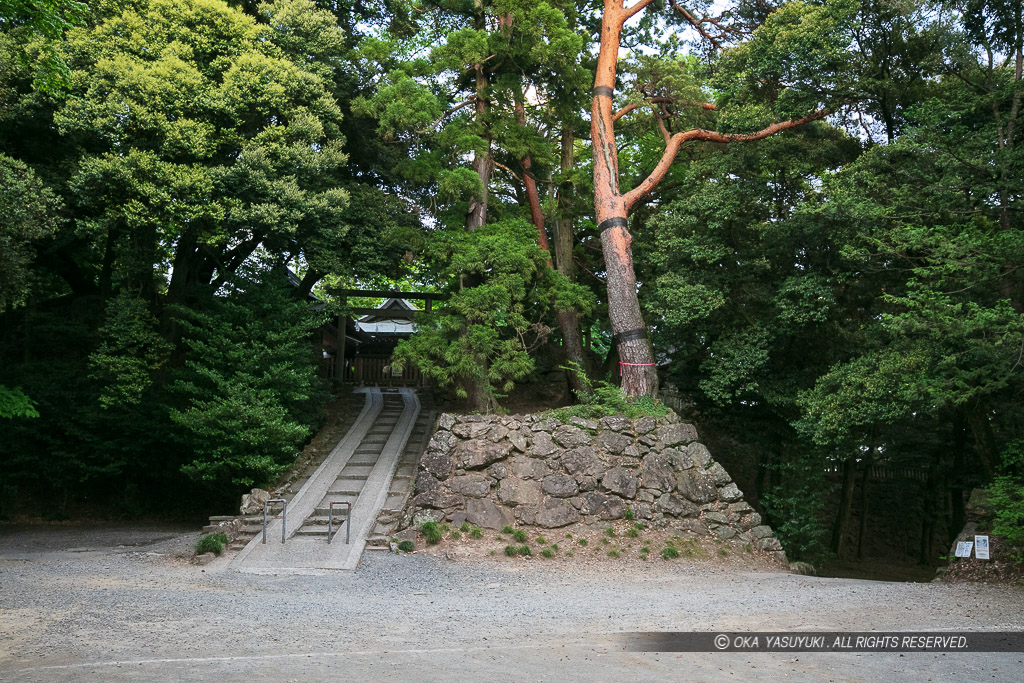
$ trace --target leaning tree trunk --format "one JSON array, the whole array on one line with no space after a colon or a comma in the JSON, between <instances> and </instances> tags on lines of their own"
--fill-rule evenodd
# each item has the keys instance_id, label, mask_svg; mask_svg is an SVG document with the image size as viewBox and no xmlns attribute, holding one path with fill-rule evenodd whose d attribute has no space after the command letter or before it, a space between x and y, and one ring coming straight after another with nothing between
<instances>
[{"instance_id":1,"label":"leaning tree trunk","mask_svg":"<svg viewBox=\"0 0 1024 683\"><path fill-rule=\"evenodd\" d=\"M572 309L556 310L556 316L563 339L565 353L568 364L579 371L569 371L570 386L575 394L579 396L590 391L588 379L590 372L584 353L578 313ZM572 218L569 214L571 208L572 184L567 182L559 190L557 196L557 205L559 209L559 216L554 225L555 260L558 272L569 281L574 281L573 238ZM566 174L571 170L574 160L574 135L571 127L567 126L562 134L561 145L561 171ZM583 373L588 377L580 377L579 372Z\"/></svg>"},{"instance_id":2,"label":"leaning tree trunk","mask_svg":"<svg viewBox=\"0 0 1024 683\"><path fill-rule=\"evenodd\" d=\"M657 389L657 377L652 349L639 305L627 218L628 208L625 197L619 193L617 149L614 137L613 97L619 48L623 23L628 18L620 0L607 0L602 21L601 42L592 101L591 134L593 144L595 207L597 224L600 231L607 278L607 301L614 342L618 347L622 390L629 396L655 396Z\"/></svg>"},{"instance_id":3,"label":"leaning tree trunk","mask_svg":"<svg viewBox=\"0 0 1024 683\"><path fill-rule=\"evenodd\" d=\"M494 167L494 162L491 150L491 139L486 119L488 112L488 93L489 79L483 64L474 64L473 68L475 81L475 111L477 122L487 131L485 135L486 147L484 151L475 153L472 167L480 181L480 194L471 197L466 217L465 228L467 232L473 232L486 223L490 180ZM486 356L476 354L475 362L481 373L479 377L466 379L467 402L470 410L486 414L494 409L494 399L488 378L489 364ZM474 0L474 26L479 31L485 30L486 24L482 0ZM465 276L462 281L462 287L471 287L478 284L476 276Z\"/></svg>"},{"instance_id":4,"label":"leaning tree trunk","mask_svg":"<svg viewBox=\"0 0 1024 683\"><path fill-rule=\"evenodd\" d=\"M639 305L628 230L627 213L649 195L664 178L683 144L692 141L724 143L755 141L824 117L829 113L825 108L796 119L773 123L758 131L740 134L725 134L705 129L692 129L671 134L660 118L659 127L665 141L665 150L651 173L636 187L624 194L619 192L617 149L614 134L614 121L639 107L635 102L613 113L613 98L622 29L626 21L652 4L653 0L636 0L632 6L625 7L622 0L605 0L592 106L591 127L594 163L595 213L601 235L607 278L609 316L620 359L619 363L623 390L630 395L655 396L658 383L653 354ZM671 3L703 36L702 24L683 8ZM692 106L713 112L718 106L709 102L679 102L684 106Z\"/></svg>"}]
</instances>

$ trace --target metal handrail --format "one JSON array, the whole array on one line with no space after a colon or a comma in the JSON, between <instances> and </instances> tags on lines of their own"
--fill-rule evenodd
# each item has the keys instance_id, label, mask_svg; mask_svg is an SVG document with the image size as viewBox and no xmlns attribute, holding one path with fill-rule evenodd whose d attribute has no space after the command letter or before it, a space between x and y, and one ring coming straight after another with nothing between
<instances>
[{"instance_id":1,"label":"metal handrail","mask_svg":"<svg viewBox=\"0 0 1024 683\"><path fill-rule=\"evenodd\" d=\"M346 537L346 544L350 544L350 534L352 507L350 502L346 501L331 501L329 504L329 518L327 542L329 545L332 541L333 529L333 509L335 505L339 506L344 505L347 509L345 521Z\"/></svg>"},{"instance_id":2,"label":"metal handrail","mask_svg":"<svg viewBox=\"0 0 1024 683\"><path fill-rule=\"evenodd\" d=\"M280 498L265 500L263 519L263 532L262 543L266 545L267 539L267 530L268 512L269 504L279 502L285 504L282 510L282 544L286 543L286 520L287 500Z\"/></svg>"}]
</instances>

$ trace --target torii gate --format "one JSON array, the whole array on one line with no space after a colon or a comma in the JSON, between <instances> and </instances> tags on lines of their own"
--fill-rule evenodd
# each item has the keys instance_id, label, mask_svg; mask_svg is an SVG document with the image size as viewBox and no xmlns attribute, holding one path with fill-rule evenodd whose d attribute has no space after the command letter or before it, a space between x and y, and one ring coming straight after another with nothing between
<instances>
[{"instance_id":1,"label":"torii gate","mask_svg":"<svg viewBox=\"0 0 1024 683\"><path fill-rule=\"evenodd\" d=\"M345 350L346 344L345 335L350 315L373 315L385 318L398 319L412 319L413 315L420 311L408 311L359 307L349 309L347 314L338 315L338 352L337 360L334 364L334 379L344 382ZM418 292L406 292L386 290L371 290L343 289L338 292L342 306L346 305L349 297L391 298L424 301L424 312L431 312L433 308L433 301L446 298L446 294Z\"/></svg>"}]
</instances>

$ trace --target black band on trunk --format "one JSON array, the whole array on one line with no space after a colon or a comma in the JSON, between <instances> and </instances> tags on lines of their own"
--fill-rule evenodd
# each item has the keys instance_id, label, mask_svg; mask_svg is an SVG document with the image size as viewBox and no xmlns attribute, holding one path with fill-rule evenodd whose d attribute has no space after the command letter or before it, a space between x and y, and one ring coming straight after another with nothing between
<instances>
[{"instance_id":1,"label":"black band on trunk","mask_svg":"<svg viewBox=\"0 0 1024 683\"><path fill-rule=\"evenodd\" d=\"M646 328L637 328L635 329L626 331L613 335L613 342L617 344L628 341L647 338L647 332Z\"/></svg>"},{"instance_id":2,"label":"black band on trunk","mask_svg":"<svg viewBox=\"0 0 1024 683\"><path fill-rule=\"evenodd\" d=\"M606 230L617 227L628 228L628 219L621 217L614 217L605 220L598 224L598 230L603 233Z\"/></svg>"},{"instance_id":3,"label":"black band on trunk","mask_svg":"<svg viewBox=\"0 0 1024 683\"><path fill-rule=\"evenodd\" d=\"M594 96L603 97L607 97L612 98L614 92L613 88L608 86L595 86L593 90Z\"/></svg>"}]
</instances>

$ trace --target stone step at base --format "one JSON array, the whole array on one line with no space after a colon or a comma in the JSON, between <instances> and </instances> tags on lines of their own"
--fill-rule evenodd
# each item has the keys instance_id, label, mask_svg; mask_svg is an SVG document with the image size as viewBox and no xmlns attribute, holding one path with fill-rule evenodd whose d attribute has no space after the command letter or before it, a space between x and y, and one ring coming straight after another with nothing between
<instances>
[{"instance_id":1,"label":"stone step at base","mask_svg":"<svg viewBox=\"0 0 1024 683\"><path fill-rule=\"evenodd\" d=\"M322 526L326 528L328 525L328 516L325 514L318 514L315 513L311 515L303 522L303 526L314 526L318 527ZM334 527L343 526L346 516L347 515L342 514L335 513L334 518Z\"/></svg>"},{"instance_id":2,"label":"stone step at base","mask_svg":"<svg viewBox=\"0 0 1024 683\"><path fill-rule=\"evenodd\" d=\"M317 520L312 523L321 523L326 524L329 513L329 509L325 506L322 507L318 506L306 521ZM335 523L337 524L339 520L344 521L347 517L347 513L344 507L340 508L336 507L334 510L334 515Z\"/></svg>"},{"instance_id":3,"label":"stone step at base","mask_svg":"<svg viewBox=\"0 0 1024 683\"><path fill-rule=\"evenodd\" d=\"M321 526L309 526L311 527L304 526L298 529L295 533L296 536L307 537L322 537L326 539L328 529L326 525Z\"/></svg>"},{"instance_id":4,"label":"stone step at base","mask_svg":"<svg viewBox=\"0 0 1024 683\"><path fill-rule=\"evenodd\" d=\"M344 473L336 478L335 483L339 486L359 486L368 479L368 474L346 474Z\"/></svg>"},{"instance_id":5,"label":"stone step at base","mask_svg":"<svg viewBox=\"0 0 1024 683\"><path fill-rule=\"evenodd\" d=\"M328 495L337 497L341 499L350 498L354 499L356 497L361 493L361 487L349 486L336 488L335 490L328 491Z\"/></svg>"},{"instance_id":6,"label":"stone step at base","mask_svg":"<svg viewBox=\"0 0 1024 683\"><path fill-rule=\"evenodd\" d=\"M371 536L366 540L366 550L374 550L379 551L386 550L390 550L390 538L387 536Z\"/></svg>"}]
</instances>

